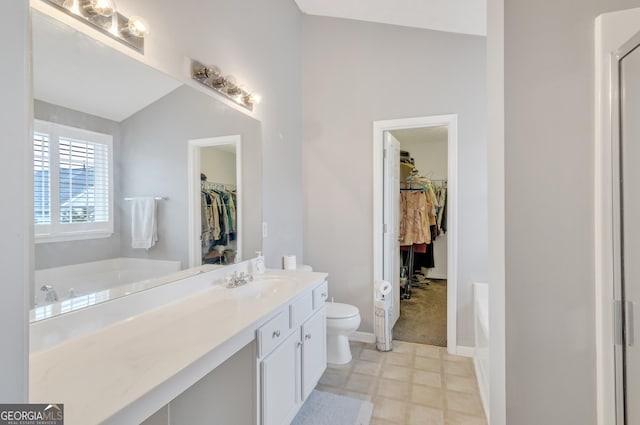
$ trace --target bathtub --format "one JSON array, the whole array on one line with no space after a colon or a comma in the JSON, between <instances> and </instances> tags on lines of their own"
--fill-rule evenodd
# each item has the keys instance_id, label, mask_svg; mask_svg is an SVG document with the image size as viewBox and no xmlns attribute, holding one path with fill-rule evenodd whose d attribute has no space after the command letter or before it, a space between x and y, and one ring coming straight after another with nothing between
<instances>
[{"instance_id":1,"label":"bathtub","mask_svg":"<svg viewBox=\"0 0 640 425\"><path fill-rule=\"evenodd\" d=\"M474 363L481 397L487 419L489 419L489 354L489 314L488 285L485 283L474 283L474 320L475 336Z\"/></svg>"},{"instance_id":2,"label":"bathtub","mask_svg":"<svg viewBox=\"0 0 640 425\"><path fill-rule=\"evenodd\" d=\"M93 298L103 298L108 295L109 289L129 285L131 293L143 289L150 284L153 279L173 273L181 270L181 261L153 260L122 257L118 258L38 270L34 274L35 287L34 289L36 309L52 303L46 301L46 293L40 289L45 284L51 285L55 291L59 302L93 294Z\"/></svg>"},{"instance_id":3,"label":"bathtub","mask_svg":"<svg viewBox=\"0 0 640 425\"><path fill-rule=\"evenodd\" d=\"M226 276L235 272L248 272L248 261L227 266L217 265L204 265L179 271L147 281L145 290L134 291L133 287L141 287L139 282L84 295L37 307L31 310L30 336L30 352L35 353L67 341L90 333L124 320L141 313L208 289L215 285L223 283Z\"/></svg>"}]
</instances>

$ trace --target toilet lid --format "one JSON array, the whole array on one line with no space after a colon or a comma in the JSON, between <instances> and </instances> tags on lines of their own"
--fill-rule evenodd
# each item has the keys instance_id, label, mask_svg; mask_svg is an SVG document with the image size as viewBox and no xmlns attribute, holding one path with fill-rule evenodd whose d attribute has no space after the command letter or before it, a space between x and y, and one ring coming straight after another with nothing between
<instances>
[{"instance_id":1,"label":"toilet lid","mask_svg":"<svg viewBox=\"0 0 640 425\"><path fill-rule=\"evenodd\" d=\"M326 304L326 317L336 319L350 318L359 314L358 308L352 305L342 303L328 302Z\"/></svg>"}]
</instances>

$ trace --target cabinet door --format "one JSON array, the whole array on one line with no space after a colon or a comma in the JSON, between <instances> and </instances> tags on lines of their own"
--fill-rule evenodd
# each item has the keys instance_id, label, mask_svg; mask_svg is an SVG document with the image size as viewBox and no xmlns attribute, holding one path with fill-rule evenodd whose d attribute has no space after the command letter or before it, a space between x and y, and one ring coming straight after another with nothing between
<instances>
[{"instance_id":1,"label":"cabinet door","mask_svg":"<svg viewBox=\"0 0 640 425\"><path fill-rule=\"evenodd\" d=\"M303 324L301 337L303 342L302 349L302 400L306 400L308 396L315 387L318 381L326 369L326 320L325 307L324 307Z\"/></svg>"},{"instance_id":2,"label":"cabinet door","mask_svg":"<svg viewBox=\"0 0 640 425\"><path fill-rule=\"evenodd\" d=\"M262 425L287 425L296 413L300 403L300 388L299 384L300 356L299 334L294 331L284 342L261 362Z\"/></svg>"}]
</instances>

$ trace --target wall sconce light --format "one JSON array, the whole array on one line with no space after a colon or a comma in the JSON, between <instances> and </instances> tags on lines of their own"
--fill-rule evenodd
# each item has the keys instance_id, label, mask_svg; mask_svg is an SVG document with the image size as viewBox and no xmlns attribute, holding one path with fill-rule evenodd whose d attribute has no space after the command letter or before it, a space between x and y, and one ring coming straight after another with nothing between
<instances>
[{"instance_id":1,"label":"wall sconce light","mask_svg":"<svg viewBox=\"0 0 640 425\"><path fill-rule=\"evenodd\" d=\"M217 93L229 99L253 112L253 106L261 102L261 96L256 93L252 93L243 86L237 84L236 79L232 76L223 76L219 68L215 66L208 66L192 59L191 64L191 73L192 79L208 87Z\"/></svg>"},{"instance_id":2,"label":"wall sconce light","mask_svg":"<svg viewBox=\"0 0 640 425\"><path fill-rule=\"evenodd\" d=\"M144 38L149 32L149 27L145 20L137 16L133 16L129 18L117 12L115 0L41 0L52 5L71 16L90 25L97 30L126 45L141 53L144 53Z\"/></svg>"}]
</instances>

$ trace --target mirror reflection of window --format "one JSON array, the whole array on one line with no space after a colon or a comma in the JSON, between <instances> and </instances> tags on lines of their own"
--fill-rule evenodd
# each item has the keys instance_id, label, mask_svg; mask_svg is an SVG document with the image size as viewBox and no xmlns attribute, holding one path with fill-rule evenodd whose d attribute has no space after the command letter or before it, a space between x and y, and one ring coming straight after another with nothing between
<instances>
[{"instance_id":1,"label":"mirror reflection of window","mask_svg":"<svg viewBox=\"0 0 640 425\"><path fill-rule=\"evenodd\" d=\"M113 163L112 158L113 136L43 121L35 120L33 140L34 206L34 220L36 241L67 240L81 239L94 235L111 235L114 230L112 189L113 185Z\"/></svg>"}]
</instances>

